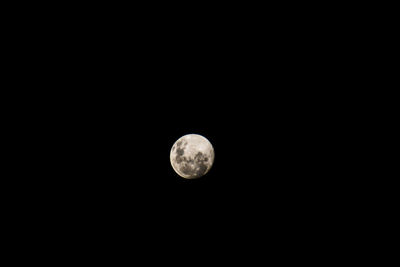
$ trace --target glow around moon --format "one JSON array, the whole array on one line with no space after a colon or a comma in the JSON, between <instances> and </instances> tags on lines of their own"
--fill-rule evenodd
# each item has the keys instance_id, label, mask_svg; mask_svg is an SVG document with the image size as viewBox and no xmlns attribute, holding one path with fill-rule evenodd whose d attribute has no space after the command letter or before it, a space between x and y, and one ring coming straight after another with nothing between
<instances>
[{"instance_id":1,"label":"glow around moon","mask_svg":"<svg viewBox=\"0 0 400 267\"><path fill-rule=\"evenodd\" d=\"M176 173L182 177L188 179L193 179L201 177L205 175L211 168L213 164L214 160L214 151L213 147L209 141L204 137L200 135L194 134L188 134L178 139L171 148L170 157L171 164Z\"/></svg>"}]
</instances>

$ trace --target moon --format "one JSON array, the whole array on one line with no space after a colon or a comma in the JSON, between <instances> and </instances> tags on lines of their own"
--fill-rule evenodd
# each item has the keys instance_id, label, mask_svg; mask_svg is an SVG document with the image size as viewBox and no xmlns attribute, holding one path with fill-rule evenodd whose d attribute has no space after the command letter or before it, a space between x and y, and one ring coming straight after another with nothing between
<instances>
[{"instance_id":1,"label":"moon","mask_svg":"<svg viewBox=\"0 0 400 267\"><path fill-rule=\"evenodd\" d=\"M170 161L173 168L178 175L186 179L194 179L199 178L203 176L208 173L212 166L214 161L214 149L212 145L209 140L202 136L197 134L189 134L183 136L176 141L172 147L170 153Z\"/></svg>"}]
</instances>

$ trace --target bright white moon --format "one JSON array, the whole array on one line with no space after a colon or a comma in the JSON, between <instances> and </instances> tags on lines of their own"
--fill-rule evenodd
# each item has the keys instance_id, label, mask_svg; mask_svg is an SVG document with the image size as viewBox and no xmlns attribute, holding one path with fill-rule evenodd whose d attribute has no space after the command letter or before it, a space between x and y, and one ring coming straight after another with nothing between
<instances>
[{"instance_id":1,"label":"bright white moon","mask_svg":"<svg viewBox=\"0 0 400 267\"><path fill-rule=\"evenodd\" d=\"M200 135L194 134L190 134L183 136L176 141L172 147L170 154L170 158L171 164L176 173L182 177L188 179L193 179L201 177L205 175L211 168L213 164L214 160L214 151L213 147L209 141L204 137Z\"/></svg>"}]
</instances>

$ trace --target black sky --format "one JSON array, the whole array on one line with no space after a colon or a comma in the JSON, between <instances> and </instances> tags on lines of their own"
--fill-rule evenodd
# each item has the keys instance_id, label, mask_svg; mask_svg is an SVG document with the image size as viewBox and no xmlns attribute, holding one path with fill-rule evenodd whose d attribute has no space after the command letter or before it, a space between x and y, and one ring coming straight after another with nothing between
<instances>
[{"instance_id":1,"label":"black sky","mask_svg":"<svg viewBox=\"0 0 400 267\"><path fill-rule=\"evenodd\" d=\"M304 240L306 232L316 232L326 226L347 192L346 176L338 166L348 163L339 156L343 137L346 132L336 127L341 108L337 106L338 95L347 95L342 74L345 64L342 60L341 46L330 39L330 26L299 19L300 15L289 20L271 13L267 16L261 15L231 18L199 19L189 24L182 20L160 21L123 15L111 20L89 19L78 23L42 24L47 27L36 27L26 39L33 45L24 57L28 63L24 67L33 75L23 78L38 89L21 95L21 101L39 100L31 104L35 112L24 114L30 135L28 142L32 147L31 152L37 162L31 167L38 179L23 181L27 188L36 187L33 199L41 199L40 209L67 225L75 225L79 220L94 237L96 230L108 225L119 234L131 236L139 230L173 238L190 236L194 238L211 237L214 230L230 241L236 235L245 237L269 232L271 238L298 236ZM189 133L201 134L211 141L215 150L215 162L209 173L198 180L186 180L179 177L170 166L169 155L171 147L178 138Z\"/></svg>"}]
</instances>

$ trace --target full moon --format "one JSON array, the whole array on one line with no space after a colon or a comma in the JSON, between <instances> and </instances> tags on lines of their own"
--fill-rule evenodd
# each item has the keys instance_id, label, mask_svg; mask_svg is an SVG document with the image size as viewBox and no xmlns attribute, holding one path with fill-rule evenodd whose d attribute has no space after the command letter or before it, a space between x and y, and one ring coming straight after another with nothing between
<instances>
[{"instance_id":1,"label":"full moon","mask_svg":"<svg viewBox=\"0 0 400 267\"><path fill-rule=\"evenodd\" d=\"M184 178L188 179L192 179L199 178L205 175L211 168L213 164L214 160L214 151L213 147L209 141L204 137L200 135L196 134L188 134L178 139L174 144L171 149L170 156L170 161L173 168L177 174Z\"/></svg>"}]
</instances>

